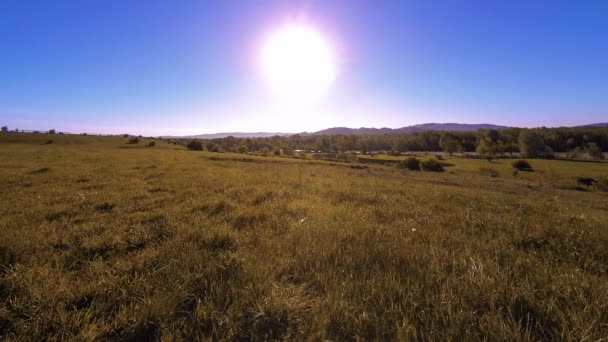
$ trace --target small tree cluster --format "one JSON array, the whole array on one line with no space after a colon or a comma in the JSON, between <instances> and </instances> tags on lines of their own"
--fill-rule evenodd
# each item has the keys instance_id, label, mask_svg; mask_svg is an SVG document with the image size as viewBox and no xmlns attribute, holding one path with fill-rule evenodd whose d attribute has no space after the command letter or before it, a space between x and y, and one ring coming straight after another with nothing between
<instances>
[{"instance_id":1,"label":"small tree cluster","mask_svg":"<svg viewBox=\"0 0 608 342\"><path fill-rule=\"evenodd\" d=\"M533 171L533 169L531 165L528 161L524 160L518 160L512 163L512 167L520 171Z\"/></svg>"},{"instance_id":2,"label":"small tree cluster","mask_svg":"<svg viewBox=\"0 0 608 342\"><path fill-rule=\"evenodd\" d=\"M436 159L430 159L422 162L421 165L422 170L426 171L439 172L443 172L444 170L443 165L435 160Z\"/></svg>"},{"instance_id":3,"label":"small tree cluster","mask_svg":"<svg viewBox=\"0 0 608 342\"><path fill-rule=\"evenodd\" d=\"M420 162L417 158L413 157L409 157L401 161L398 165L399 167L403 169L407 169L417 171L421 170L420 166Z\"/></svg>"},{"instance_id":4,"label":"small tree cluster","mask_svg":"<svg viewBox=\"0 0 608 342\"><path fill-rule=\"evenodd\" d=\"M553 156L553 151L550 147L546 145L543 139L537 132L529 130L525 130L520 133L518 140L518 143L521 154L525 157L530 158L534 158L543 157L545 158Z\"/></svg>"},{"instance_id":5,"label":"small tree cluster","mask_svg":"<svg viewBox=\"0 0 608 342\"><path fill-rule=\"evenodd\" d=\"M219 152L219 147L216 145L210 142L209 141L206 145L206 149L210 152Z\"/></svg>"},{"instance_id":6,"label":"small tree cluster","mask_svg":"<svg viewBox=\"0 0 608 342\"><path fill-rule=\"evenodd\" d=\"M191 140L187 145L188 150L198 151L202 151L203 150L203 146L201 142L199 140L193 139L195 140Z\"/></svg>"},{"instance_id":7,"label":"small tree cluster","mask_svg":"<svg viewBox=\"0 0 608 342\"><path fill-rule=\"evenodd\" d=\"M132 138L131 137L128 141L128 144L138 144L139 142L139 138L135 137Z\"/></svg>"},{"instance_id":8,"label":"small tree cluster","mask_svg":"<svg viewBox=\"0 0 608 342\"><path fill-rule=\"evenodd\" d=\"M446 132L441 135L439 142L440 146L444 151L449 153L450 157L455 152L462 152L463 148L458 137L454 134L449 132Z\"/></svg>"}]
</instances>

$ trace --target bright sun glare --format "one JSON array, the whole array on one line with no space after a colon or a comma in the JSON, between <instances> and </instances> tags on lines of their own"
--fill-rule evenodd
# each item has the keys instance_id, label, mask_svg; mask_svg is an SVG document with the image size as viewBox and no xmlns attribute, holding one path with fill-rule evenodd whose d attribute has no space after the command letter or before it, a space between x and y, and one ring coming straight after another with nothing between
<instances>
[{"instance_id":1,"label":"bright sun glare","mask_svg":"<svg viewBox=\"0 0 608 342\"><path fill-rule=\"evenodd\" d=\"M320 33L310 27L301 25L294 25L285 27L273 33L266 41L262 53L262 68L266 79L275 93L281 96L291 99L309 99L321 97L330 86L336 77L336 69L330 46Z\"/></svg>"}]
</instances>

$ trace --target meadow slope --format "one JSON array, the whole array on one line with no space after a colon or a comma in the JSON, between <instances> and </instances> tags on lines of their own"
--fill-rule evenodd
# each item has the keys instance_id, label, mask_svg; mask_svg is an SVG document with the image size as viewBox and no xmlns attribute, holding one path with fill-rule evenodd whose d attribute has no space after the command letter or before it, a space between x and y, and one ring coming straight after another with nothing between
<instances>
[{"instance_id":1,"label":"meadow slope","mask_svg":"<svg viewBox=\"0 0 608 342\"><path fill-rule=\"evenodd\" d=\"M145 141L129 146L126 138L56 135L0 134L0 338L8 340L179 340L208 339L231 340L461 340L465 339L548 340L598 340L608 335L608 195L602 191L575 191L575 176L599 177L608 175L608 163L531 160L537 171L513 176L509 161L451 159L445 173L407 171L385 166L189 151L161 140L148 149ZM498 178L480 173L482 167L497 169Z\"/></svg>"}]
</instances>

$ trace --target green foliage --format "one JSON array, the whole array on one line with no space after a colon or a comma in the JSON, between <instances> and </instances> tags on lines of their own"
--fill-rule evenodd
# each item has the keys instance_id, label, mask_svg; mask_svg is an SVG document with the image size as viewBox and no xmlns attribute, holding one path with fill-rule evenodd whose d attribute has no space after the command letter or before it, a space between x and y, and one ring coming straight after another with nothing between
<instances>
[{"instance_id":1,"label":"green foliage","mask_svg":"<svg viewBox=\"0 0 608 342\"><path fill-rule=\"evenodd\" d=\"M587 146L586 151L592 159L603 159L603 155L601 150L597 144L595 143L589 143Z\"/></svg>"},{"instance_id":2,"label":"green foliage","mask_svg":"<svg viewBox=\"0 0 608 342\"><path fill-rule=\"evenodd\" d=\"M398 167L417 171L421 170L420 166L420 162L417 158L413 157L409 157L399 162Z\"/></svg>"},{"instance_id":3,"label":"green foliage","mask_svg":"<svg viewBox=\"0 0 608 342\"><path fill-rule=\"evenodd\" d=\"M155 145L155 141L153 141L149 142L146 146L147 147L154 147Z\"/></svg>"},{"instance_id":4,"label":"green foliage","mask_svg":"<svg viewBox=\"0 0 608 342\"><path fill-rule=\"evenodd\" d=\"M139 138L135 137L133 137L128 140L128 144L138 144L139 142Z\"/></svg>"},{"instance_id":5,"label":"green foliage","mask_svg":"<svg viewBox=\"0 0 608 342\"><path fill-rule=\"evenodd\" d=\"M520 171L533 171L533 168L529 162L525 160L517 160L512 163L512 167Z\"/></svg>"},{"instance_id":6,"label":"green foliage","mask_svg":"<svg viewBox=\"0 0 608 342\"><path fill-rule=\"evenodd\" d=\"M523 130L520 134L518 142L519 148L522 156L529 158L546 157L551 156L553 152L549 146L545 145L544 141L541 136L541 135L534 131L530 130Z\"/></svg>"},{"instance_id":7,"label":"green foliage","mask_svg":"<svg viewBox=\"0 0 608 342\"><path fill-rule=\"evenodd\" d=\"M249 148L245 145L241 145L237 147L237 152L240 153L247 153L249 152Z\"/></svg>"},{"instance_id":8,"label":"green foliage","mask_svg":"<svg viewBox=\"0 0 608 342\"><path fill-rule=\"evenodd\" d=\"M286 147L285 147L281 150L283 151L283 155L288 156L294 156L294 152L292 148Z\"/></svg>"},{"instance_id":9,"label":"green foliage","mask_svg":"<svg viewBox=\"0 0 608 342\"><path fill-rule=\"evenodd\" d=\"M448 152L451 157L454 152L461 152L462 150L463 149L458 137L453 133L448 132L444 132L441 136L439 143L444 152Z\"/></svg>"},{"instance_id":10,"label":"green foliage","mask_svg":"<svg viewBox=\"0 0 608 342\"><path fill-rule=\"evenodd\" d=\"M193 139L187 145L188 150L197 151L201 151L203 150L203 146L201 142L199 140Z\"/></svg>"},{"instance_id":11,"label":"green foliage","mask_svg":"<svg viewBox=\"0 0 608 342\"><path fill-rule=\"evenodd\" d=\"M434 159L428 159L430 160L423 161L421 164L421 168L423 171L442 172L444 171L444 168L442 164Z\"/></svg>"},{"instance_id":12,"label":"green foliage","mask_svg":"<svg viewBox=\"0 0 608 342\"><path fill-rule=\"evenodd\" d=\"M206 146L207 151L212 152L219 152L219 146L211 142L207 142L205 148ZM202 150L202 146L201 144L201 148Z\"/></svg>"}]
</instances>

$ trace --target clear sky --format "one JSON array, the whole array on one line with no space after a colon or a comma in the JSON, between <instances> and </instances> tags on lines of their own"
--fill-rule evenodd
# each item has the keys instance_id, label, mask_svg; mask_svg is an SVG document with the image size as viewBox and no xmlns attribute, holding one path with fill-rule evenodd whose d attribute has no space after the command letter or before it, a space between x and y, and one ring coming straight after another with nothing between
<instances>
[{"instance_id":1,"label":"clear sky","mask_svg":"<svg viewBox=\"0 0 608 342\"><path fill-rule=\"evenodd\" d=\"M490 123L523 126L547 126L574 125L608 121L608 1L478 0L317 1L225 0L212 1L98 0L5 0L0 2L0 123L12 129L55 129L73 132L127 133L157 135L244 131L289 132L313 131L335 126L362 127L397 127L426 122ZM309 103L286 103L277 99L263 78L259 60L263 43L272 32L292 21L304 22L321 33L331 46L336 63L336 79L323 97Z\"/></svg>"}]
</instances>

